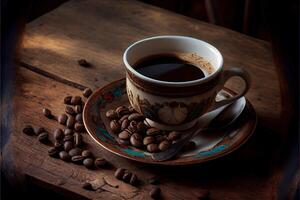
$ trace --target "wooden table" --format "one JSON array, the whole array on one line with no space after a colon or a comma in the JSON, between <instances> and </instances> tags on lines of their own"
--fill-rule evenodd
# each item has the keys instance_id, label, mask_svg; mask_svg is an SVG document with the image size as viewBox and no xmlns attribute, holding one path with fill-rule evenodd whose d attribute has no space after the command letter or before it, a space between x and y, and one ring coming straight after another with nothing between
<instances>
[{"instance_id":1,"label":"wooden table","mask_svg":"<svg viewBox=\"0 0 300 200\"><path fill-rule=\"evenodd\" d=\"M14 103L14 113L13 130L4 148L2 160L10 165L6 169L6 175L12 179L24 177L23 181L32 183L45 187L70 197L94 199L150 199L148 193L152 186L147 183L147 178L157 175L161 177L161 185L163 199L196 199L201 189L210 189L212 199L270 199L275 198L277 189L282 173L282 167L278 165L277 146L281 135L278 130L280 117L281 103L279 83L272 57L270 44L233 31L196 20L136 1L99 0L75 0L68 2L51 12L28 24L21 52L21 62L18 67ZM84 140L95 155L102 156L112 163L114 167L125 167L135 172L142 179L142 185L137 188L122 183L114 178L112 169L94 170L88 170L84 167L65 162L47 156L48 146L39 143L35 138L22 134L22 128L27 124L31 124L35 127L44 126L51 134L56 127L63 127L53 120L46 119L42 114L43 107L50 108L55 115L61 114L64 110L63 99L66 95L80 95L85 86L94 89L101 87L114 80L124 77L124 67L122 63L122 53L129 44L140 39L151 36L168 34L190 36L207 41L220 49L224 57L226 67L231 66L244 67L251 75L253 83L247 97L255 107L259 118L259 124L256 133L242 148L230 155L220 159L199 165L184 167L160 167L138 163L121 158L106 151L100 147L85 133ZM104 180L109 183L117 183L120 188L115 188L106 183L102 188L103 192L95 192L87 191L81 188L82 181L98 179ZM77 64L77 59L84 58L93 64L91 68L83 68ZM235 89L239 89L236 79L227 85Z\"/></svg>"}]
</instances>

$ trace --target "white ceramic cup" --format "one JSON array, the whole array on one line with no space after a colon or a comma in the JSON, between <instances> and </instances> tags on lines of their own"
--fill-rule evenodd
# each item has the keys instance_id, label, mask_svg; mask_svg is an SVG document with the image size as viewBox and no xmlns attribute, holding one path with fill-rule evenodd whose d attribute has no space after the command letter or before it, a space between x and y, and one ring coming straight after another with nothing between
<instances>
[{"instance_id":1,"label":"white ceramic cup","mask_svg":"<svg viewBox=\"0 0 300 200\"><path fill-rule=\"evenodd\" d=\"M126 69L126 84L128 97L131 104L135 109L146 117L148 122L153 126L167 130L183 130L192 127L195 123L198 117L211 110L234 101L246 94L250 85L250 78L247 72L241 68L234 68L223 70L223 58L218 49L208 43L198 39L182 36L157 36L138 41L129 46L124 53L123 59ZM214 69L212 73L200 79L182 82L171 82L158 80L150 78L138 72L132 67L135 63L144 58L153 55L159 54L174 53L172 52L183 53L195 53L211 63ZM241 93L233 97L217 102L215 99L217 94L224 86L225 82L233 76L241 77L245 82L245 86Z\"/></svg>"}]
</instances>

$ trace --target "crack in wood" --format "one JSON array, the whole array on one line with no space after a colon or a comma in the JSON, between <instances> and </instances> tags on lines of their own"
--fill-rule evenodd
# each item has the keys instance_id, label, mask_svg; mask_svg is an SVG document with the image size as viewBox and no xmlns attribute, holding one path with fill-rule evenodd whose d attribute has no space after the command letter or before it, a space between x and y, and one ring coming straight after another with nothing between
<instances>
[{"instance_id":1,"label":"crack in wood","mask_svg":"<svg viewBox=\"0 0 300 200\"><path fill-rule=\"evenodd\" d=\"M60 77L54 74L50 73L46 71L44 71L35 66L31 65L28 64L21 61L19 63L21 67L23 67L29 70L51 79L56 81L67 85L78 89L83 90L87 87L78 83L70 81L66 79Z\"/></svg>"}]
</instances>

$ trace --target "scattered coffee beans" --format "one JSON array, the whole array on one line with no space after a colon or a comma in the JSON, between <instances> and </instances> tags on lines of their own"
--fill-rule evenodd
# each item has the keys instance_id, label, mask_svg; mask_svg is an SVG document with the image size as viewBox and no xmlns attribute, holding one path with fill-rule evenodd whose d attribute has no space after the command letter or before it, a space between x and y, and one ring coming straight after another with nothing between
<instances>
[{"instance_id":1,"label":"scattered coffee beans","mask_svg":"<svg viewBox=\"0 0 300 200\"><path fill-rule=\"evenodd\" d=\"M39 133L38 138L39 142L43 143L47 143L48 141L48 133L46 132L44 132L40 134Z\"/></svg>"},{"instance_id":2,"label":"scattered coffee beans","mask_svg":"<svg viewBox=\"0 0 300 200\"><path fill-rule=\"evenodd\" d=\"M70 157L68 153L65 151L61 151L60 153L59 151L59 156L61 160L66 161L70 161Z\"/></svg>"},{"instance_id":3,"label":"scattered coffee beans","mask_svg":"<svg viewBox=\"0 0 300 200\"><path fill-rule=\"evenodd\" d=\"M107 162L104 158L96 158L94 162L94 165L99 168L105 167L108 163Z\"/></svg>"},{"instance_id":4,"label":"scattered coffee beans","mask_svg":"<svg viewBox=\"0 0 300 200\"><path fill-rule=\"evenodd\" d=\"M148 144L147 146L147 150L152 153L157 152L158 152L159 149L157 144L151 143L153 144Z\"/></svg>"},{"instance_id":5,"label":"scattered coffee beans","mask_svg":"<svg viewBox=\"0 0 300 200\"><path fill-rule=\"evenodd\" d=\"M154 128L149 128L146 133L148 135L157 135L161 133L161 130L158 129L153 127Z\"/></svg>"},{"instance_id":6,"label":"scattered coffee beans","mask_svg":"<svg viewBox=\"0 0 300 200\"><path fill-rule=\"evenodd\" d=\"M137 185L138 181L138 179L136 175L134 174L133 173L129 182L130 184L134 186Z\"/></svg>"},{"instance_id":7,"label":"scattered coffee beans","mask_svg":"<svg viewBox=\"0 0 300 200\"><path fill-rule=\"evenodd\" d=\"M73 130L68 128L64 130L64 135L73 135Z\"/></svg>"},{"instance_id":8,"label":"scattered coffee beans","mask_svg":"<svg viewBox=\"0 0 300 200\"><path fill-rule=\"evenodd\" d=\"M76 147L76 148L71 149L69 152L68 152L71 157L79 155L81 155L82 151L82 150Z\"/></svg>"},{"instance_id":9,"label":"scattered coffee beans","mask_svg":"<svg viewBox=\"0 0 300 200\"><path fill-rule=\"evenodd\" d=\"M48 149L48 155L52 157L57 157L59 152L55 147L52 147Z\"/></svg>"},{"instance_id":10,"label":"scattered coffee beans","mask_svg":"<svg viewBox=\"0 0 300 200\"><path fill-rule=\"evenodd\" d=\"M49 109L45 108L43 110L44 117L45 116L48 118L52 118L53 117L51 111Z\"/></svg>"},{"instance_id":11,"label":"scattered coffee beans","mask_svg":"<svg viewBox=\"0 0 300 200\"><path fill-rule=\"evenodd\" d=\"M143 144L146 145L150 144L155 142L155 138L152 136L148 136L143 139Z\"/></svg>"},{"instance_id":12,"label":"scattered coffee beans","mask_svg":"<svg viewBox=\"0 0 300 200\"><path fill-rule=\"evenodd\" d=\"M44 132L46 132L45 128L43 127L39 127L36 132L36 135L38 135Z\"/></svg>"},{"instance_id":13,"label":"scattered coffee beans","mask_svg":"<svg viewBox=\"0 0 300 200\"><path fill-rule=\"evenodd\" d=\"M118 137L121 139L126 140L130 139L131 135L131 132L127 129L119 133Z\"/></svg>"},{"instance_id":14,"label":"scattered coffee beans","mask_svg":"<svg viewBox=\"0 0 300 200\"><path fill-rule=\"evenodd\" d=\"M63 150L63 143L60 141L56 141L54 144L54 148L56 148L58 150Z\"/></svg>"},{"instance_id":15,"label":"scattered coffee beans","mask_svg":"<svg viewBox=\"0 0 300 200\"><path fill-rule=\"evenodd\" d=\"M81 97L79 96L73 96L71 99L70 103L72 104L70 105L79 105L83 102L81 102Z\"/></svg>"},{"instance_id":16,"label":"scattered coffee beans","mask_svg":"<svg viewBox=\"0 0 300 200\"><path fill-rule=\"evenodd\" d=\"M80 66L85 67L89 67L92 65L84 59L81 59L77 61Z\"/></svg>"},{"instance_id":17,"label":"scattered coffee beans","mask_svg":"<svg viewBox=\"0 0 300 200\"><path fill-rule=\"evenodd\" d=\"M113 119L117 118L117 114L115 110L108 110L106 113L106 117L110 119Z\"/></svg>"},{"instance_id":18,"label":"scattered coffee beans","mask_svg":"<svg viewBox=\"0 0 300 200\"><path fill-rule=\"evenodd\" d=\"M85 157L80 155L75 155L77 156L72 156L71 159L72 162L76 164L83 164L83 159L84 161Z\"/></svg>"},{"instance_id":19,"label":"scattered coffee beans","mask_svg":"<svg viewBox=\"0 0 300 200\"><path fill-rule=\"evenodd\" d=\"M63 125L65 125L67 121L68 118L66 114L62 114L58 116L58 122Z\"/></svg>"},{"instance_id":20,"label":"scattered coffee beans","mask_svg":"<svg viewBox=\"0 0 300 200\"><path fill-rule=\"evenodd\" d=\"M117 112L118 117L120 117L126 114L129 114L130 113L127 107L125 106L121 106L116 109L116 114Z\"/></svg>"},{"instance_id":21,"label":"scattered coffee beans","mask_svg":"<svg viewBox=\"0 0 300 200\"><path fill-rule=\"evenodd\" d=\"M67 114L72 115L76 115L76 113L72 107L70 106L66 106L65 111Z\"/></svg>"},{"instance_id":22,"label":"scattered coffee beans","mask_svg":"<svg viewBox=\"0 0 300 200\"><path fill-rule=\"evenodd\" d=\"M83 161L84 166L89 169L92 169L94 166L94 160L91 158L85 158Z\"/></svg>"},{"instance_id":23,"label":"scattered coffee beans","mask_svg":"<svg viewBox=\"0 0 300 200\"><path fill-rule=\"evenodd\" d=\"M169 133L168 138L169 140L174 141L180 139L181 136L179 132L175 131L173 131Z\"/></svg>"},{"instance_id":24,"label":"scattered coffee beans","mask_svg":"<svg viewBox=\"0 0 300 200\"><path fill-rule=\"evenodd\" d=\"M34 135L35 133L33 127L30 125L26 125L23 129L23 133L29 135Z\"/></svg>"},{"instance_id":25,"label":"scattered coffee beans","mask_svg":"<svg viewBox=\"0 0 300 200\"><path fill-rule=\"evenodd\" d=\"M132 174L130 171L126 170L125 170L124 174L122 178L122 179L125 183L129 183L131 178Z\"/></svg>"},{"instance_id":26,"label":"scattered coffee beans","mask_svg":"<svg viewBox=\"0 0 300 200\"><path fill-rule=\"evenodd\" d=\"M83 132L85 129L84 124L80 122L76 122L74 126L75 131L79 132Z\"/></svg>"},{"instance_id":27,"label":"scattered coffee beans","mask_svg":"<svg viewBox=\"0 0 300 200\"><path fill-rule=\"evenodd\" d=\"M124 168L118 168L115 172L115 174L114 174L117 179L122 180L123 176L124 176L125 170Z\"/></svg>"},{"instance_id":28,"label":"scattered coffee beans","mask_svg":"<svg viewBox=\"0 0 300 200\"><path fill-rule=\"evenodd\" d=\"M80 113L76 115L75 119L77 122L81 122L82 123L83 122L82 115L81 113Z\"/></svg>"},{"instance_id":29,"label":"scattered coffee beans","mask_svg":"<svg viewBox=\"0 0 300 200\"><path fill-rule=\"evenodd\" d=\"M138 120L143 120L144 118L144 116L138 113L133 113L128 116L128 120L132 121L133 120L140 121Z\"/></svg>"},{"instance_id":30,"label":"scattered coffee beans","mask_svg":"<svg viewBox=\"0 0 300 200\"><path fill-rule=\"evenodd\" d=\"M150 197L154 199L159 199L160 197L161 189L158 187L156 187L152 189L149 193Z\"/></svg>"},{"instance_id":31,"label":"scattered coffee beans","mask_svg":"<svg viewBox=\"0 0 300 200\"><path fill-rule=\"evenodd\" d=\"M86 182L82 185L82 189L83 188L87 190L93 190L91 183L87 182Z\"/></svg>"},{"instance_id":32,"label":"scattered coffee beans","mask_svg":"<svg viewBox=\"0 0 300 200\"><path fill-rule=\"evenodd\" d=\"M61 140L65 137L64 136L62 129L58 129L60 128L56 129L55 128L54 134L54 138L57 140Z\"/></svg>"},{"instance_id":33,"label":"scattered coffee beans","mask_svg":"<svg viewBox=\"0 0 300 200\"><path fill-rule=\"evenodd\" d=\"M92 94L92 90L90 88L86 88L83 92L83 96L87 98Z\"/></svg>"},{"instance_id":34,"label":"scattered coffee beans","mask_svg":"<svg viewBox=\"0 0 300 200\"><path fill-rule=\"evenodd\" d=\"M110 127L113 132L115 133L119 132L121 127L120 128L120 124L116 121L118 120L112 120L110 123Z\"/></svg>"},{"instance_id":35,"label":"scattered coffee beans","mask_svg":"<svg viewBox=\"0 0 300 200\"><path fill-rule=\"evenodd\" d=\"M143 143L143 139L142 136L136 133L134 133L130 138L130 142L132 146L137 147L141 147Z\"/></svg>"},{"instance_id":36,"label":"scattered coffee beans","mask_svg":"<svg viewBox=\"0 0 300 200\"><path fill-rule=\"evenodd\" d=\"M68 117L66 125L69 129L73 129L74 127L75 122L75 118L73 116L69 116L69 119Z\"/></svg>"},{"instance_id":37,"label":"scattered coffee beans","mask_svg":"<svg viewBox=\"0 0 300 200\"><path fill-rule=\"evenodd\" d=\"M72 96L66 96L64 99L64 104L71 104L71 102Z\"/></svg>"},{"instance_id":38,"label":"scattered coffee beans","mask_svg":"<svg viewBox=\"0 0 300 200\"><path fill-rule=\"evenodd\" d=\"M165 140L161 142L158 147L160 151L164 151L168 149L169 148L171 144L168 140Z\"/></svg>"},{"instance_id":39,"label":"scattered coffee beans","mask_svg":"<svg viewBox=\"0 0 300 200\"><path fill-rule=\"evenodd\" d=\"M65 135L63 139L64 142L69 141L73 141L74 139L74 135L70 134L66 135Z\"/></svg>"},{"instance_id":40,"label":"scattered coffee beans","mask_svg":"<svg viewBox=\"0 0 300 200\"><path fill-rule=\"evenodd\" d=\"M73 147L73 142L69 141L65 141L64 144L64 149L66 152L70 151Z\"/></svg>"},{"instance_id":41,"label":"scattered coffee beans","mask_svg":"<svg viewBox=\"0 0 300 200\"><path fill-rule=\"evenodd\" d=\"M78 114L82 113L83 110L82 105L76 105L74 110L76 110L74 111Z\"/></svg>"},{"instance_id":42,"label":"scattered coffee beans","mask_svg":"<svg viewBox=\"0 0 300 200\"><path fill-rule=\"evenodd\" d=\"M74 142L76 147L78 147L82 146L82 142L83 143L81 134L80 134L77 132L75 132L74 135Z\"/></svg>"},{"instance_id":43,"label":"scattered coffee beans","mask_svg":"<svg viewBox=\"0 0 300 200\"><path fill-rule=\"evenodd\" d=\"M88 150L83 150L81 155L85 157L86 158L92 158L93 156L92 152Z\"/></svg>"}]
</instances>

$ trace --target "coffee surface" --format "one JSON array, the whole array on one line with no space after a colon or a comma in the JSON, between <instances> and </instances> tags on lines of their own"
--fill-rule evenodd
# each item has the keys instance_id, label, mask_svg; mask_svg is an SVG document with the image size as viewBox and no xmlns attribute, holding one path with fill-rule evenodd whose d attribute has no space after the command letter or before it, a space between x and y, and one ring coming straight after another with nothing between
<instances>
[{"instance_id":1,"label":"coffee surface","mask_svg":"<svg viewBox=\"0 0 300 200\"><path fill-rule=\"evenodd\" d=\"M133 66L137 72L150 78L163 81L174 82L182 82L196 80L204 78L209 72L205 71L194 62L195 59L193 60L186 58L186 57L174 54L160 54L156 55L153 55L142 59L137 62Z\"/></svg>"}]
</instances>

